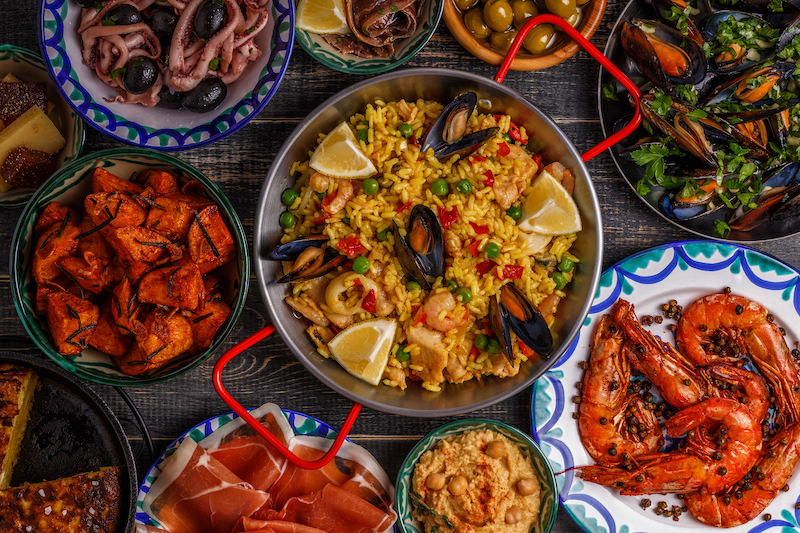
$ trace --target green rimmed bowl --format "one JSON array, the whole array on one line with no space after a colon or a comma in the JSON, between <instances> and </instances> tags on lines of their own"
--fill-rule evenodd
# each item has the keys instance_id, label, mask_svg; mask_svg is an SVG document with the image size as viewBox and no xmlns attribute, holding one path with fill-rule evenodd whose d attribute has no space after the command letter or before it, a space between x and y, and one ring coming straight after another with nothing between
<instances>
[{"instance_id":1,"label":"green rimmed bowl","mask_svg":"<svg viewBox=\"0 0 800 533\"><path fill-rule=\"evenodd\" d=\"M549 462L537 444L526 434L514 427L501 422L487 419L463 419L443 425L422 438L408 455L401 466L396 483L395 506L398 514L397 525L400 533L425 533L424 526L412 517L411 482L414 469L421 456L436 445L441 440L467 431L488 429L504 435L530 457L541 484L541 499L538 519L530 529L530 533L548 533L554 525L557 513L557 488L554 473Z\"/></svg>"},{"instance_id":2,"label":"green rimmed bowl","mask_svg":"<svg viewBox=\"0 0 800 533\"><path fill-rule=\"evenodd\" d=\"M161 153L142 149L124 148L99 152L75 161L58 171L36 191L20 217L12 239L10 258L10 278L14 304L27 332L40 349L58 364L81 377L95 382L117 386L136 386L164 382L195 368L220 348L232 330L244 306L248 288L250 264L247 240L243 227L232 205L216 184L198 170L177 158ZM33 246L37 243L32 233L38 215L47 203L54 201L81 208L85 196L91 193L91 173L97 167L102 167L122 178L129 179L136 173L151 168L166 170L182 178L199 182L203 187L205 195L216 203L238 247L238 259L221 267L222 294L232 313L208 349L198 354L177 358L151 373L129 376L120 371L109 356L93 348L87 348L80 355L65 357L57 352L47 330L46 321L35 314L36 283L32 275Z\"/></svg>"},{"instance_id":3,"label":"green rimmed bowl","mask_svg":"<svg viewBox=\"0 0 800 533\"><path fill-rule=\"evenodd\" d=\"M295 36L297 41L306 52L322 64L340 72L363 75L372 75L386 72L399 66L409 60L421 50L432 37L441 19L444 6L444 0L424 0L425 4L418 20L417 28L412 36L395 43L395 52L389 58L375 58L367 59L352 55L342 53L326 42L320 35L297 29Z\"/></svg>"},{"instance_id":4,"label":"green rimmed bowl","mask_svg":"<svg viewBox=\"0 0 800 533\"><path fill-rule=\"evenodd\" d=\"M85 135L84 124L80 117L70 109L66 102L62 99L50 80L47 68L40 55L24 48L11 45L0 45L0 80L10 73L24 81L39 82L46 82L48 99L55 105L49 116L66 140L66 146L58 153L57 166L60 168L70 163L79 157L83 147ZM33 195L35 189L15 187L6 192L0 192L0 208L19 208L24 206Z\"/></svg>"}]
</instances>

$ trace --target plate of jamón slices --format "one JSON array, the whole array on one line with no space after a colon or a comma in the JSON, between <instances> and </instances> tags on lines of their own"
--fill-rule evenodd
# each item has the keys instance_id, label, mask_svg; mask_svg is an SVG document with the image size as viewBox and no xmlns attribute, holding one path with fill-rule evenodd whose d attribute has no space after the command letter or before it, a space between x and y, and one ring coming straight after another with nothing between
<instances>
[{"instance_id":1,"label":"plate of jam\u00f3n slices","mask_svg":"<svg viewBox=\"0 0 800 533\"><path fill-rule=\"evenodd\" d=\"M118 420L99 396L81 381L49 361L30 355L7 352L0 354L0 459L2 463L0 474L0 532L9 533L39 531L115 533L132 531L137 480L134 459L125 434Z\"/></svg>"}]
</instances>

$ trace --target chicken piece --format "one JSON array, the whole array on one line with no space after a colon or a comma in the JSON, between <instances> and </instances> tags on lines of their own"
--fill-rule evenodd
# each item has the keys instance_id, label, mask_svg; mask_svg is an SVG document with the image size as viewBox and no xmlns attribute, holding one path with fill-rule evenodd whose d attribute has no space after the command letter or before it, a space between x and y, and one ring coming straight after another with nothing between
<instances>
[{"instance_id":1,"label":"chicken piece","mask_svg":"<svg viewBox=\"0 0 800 533\"><path fill-rule=\"evenodd\" d=\"M445 229L443 232L443 238L446 250L449 256L454 258L461 257L464 249L462 241L458 234L454 230Z\"/></svg>"},{"instance_id":2,"label":"chicken piece","mask_svg":"<svg viewBox=\"0 0 800 533\"><path fill-rule=\"evenodd\" d=\"M67 223L71 221L76 224L80 217L76 210L68 206L55 202L51 202L47 204L38 218L34 228L34 235L38 238L55 224L62 225L66 219Z\"/></svg>"},{"instance_id":3,"label":"chicken piece","mask_svg":"<svg viewBox=\"0 0 800 533\"><path fill-rule=\"evenodd\" d=\"M103 289L103 275L104 266L91 251L85 253L83 257L70 256L59 259L57 264L64 273L68 276L70 280L77 284L84 289L98 295Z\"/></svg>"},{"instance_id":4,"label":"chicken piece","mask_svg":"<svg viewBox=\"0 0 800 533\"><path fill-rule=\"evenodd\" d=\"M133 324L139 312L139 299L135 289L129 279L125 278L117 285L111 293L111 321L119 330L121 334L134 335L135 328Z\"/></svg>"},{"instance_id":5,"label":"chicken piece","mask_svg":"<svg viewBox=\"0 0 800 533\"><path fill-rule=\"evenodd\" d=\"M385 374L386 378L397 383L398 387L402 390L404 390L407 388L405 372L401 369L393 366L387 366L385 370Z\"/></svg>"},{"instance_id":6,"label":"chicken piece","mask_svg":"<svg viewBox=\"0 0 800 533\"><path fill-rule=\"evenodd\" d=\"M320 308L317 302L306 294L302 293L296 297L286 297L285 301L290 307L315 324L322 326L328 326L331 322L326 316Z\"/></svg>"},{"instance_id":7,"label":"chicken piece","mask_svg":"<svg viewBox=\"0 0 800 533\"><path fill-rule=\"evenodd\" d=\"M179 308L185 310L196 310L203 299L204 289L202 276L197 266L190 263L183 265L176 265L172 264L163 266L146 274L140 281L138 291L138 298L140 302Z\"/></svg>"},{"instance_id":8,"label":"chicken piece","mask_svg":"<svg viewBox=\"0 0 800 533\"><path fill-rule=\"evenodd\" d=\"M521 147L514 144L509 145L510 153L504 157L511 160L519 161L519 163L515 163L513 172L496 175L492 188L498 203L504 210L510 208L529 181L534 176L538 170L538 166L531 156L526 153ZM518 173L515 169L519 169Z\"/></svg>"},{"instance_id":9,"label":"chicken piece","mask_svg":"<svg viewBox=\"0 0 800 533\"><path fill-rule=\"evenodd\" d=\"M149 369L157 368L190 349L193 341L191 325L187 319L178 313L157 308L147 317L143 325L144 329L143 335L137 335L137 341L143 357Z\"/></svg>"},{"instance_id":10,"label":"chicken piece","mask_svg":"<svg viewBox=\"0 0 800 533\"><path fill-rule=\"evenodd\" d=\"M110 301L106 301L101 307L98 321L93 333L89 341L89 345L113 357L123 357L127 352L130 340L124 336L114 324L114 318L112 312L112 306Z\"/></svg>"},{"instance_id":11,"label":"chicken piece","mask_svg":"<svg viewBox=\"0 0 800 533\"><path fill-rule=\"evenodd\" d=\"M156 197L153 201L153 203L145 221L144 227L157 233L175 242L187 242L189 230L196 216L196 211L183 201L165 197Z\"/></svg>"},{"instance_id":12,"label":"chicken piece","mask_svg":"<svg viewBox=\"0 0 800 533\"><path fill-rule=\"evenodd\" d=\"M209 301L205 302L202 312L197 311L193 311L186 314L188 320L192 331L193 339L192 345L188 351L192 353L198 353L208 348L212 343L217 332L228 319L231 313L230 307L220 298L216 298Z\"/></svg>"},{"instance_id":13,"label":"chicken piece","mask_svg":"<svg viewBox=\"0 0 800 533\"><path fill-rule=\"evenodd\" d=\"M202 273L206 273L235 258L237 254L236 244L222 217L219 212L218 206L212 205L198 212L190 228L188 238L188 248L191 260L199 266Z\"/></svg>"},{"instance_id":14,"label":"chicken piece","mask_svg":"<svg viewBox=\"0 0 800 533\"><path fill-rule=\"evenodd\" d=\"M87 252L91 252L104 265L108 265L114 258L115 252L106 239L105 239L100 231L89 231L96 227L90 219L86 216L81 223L80 228L81 231L78 240L77 254L82 257Z\"/></svg>"},{"instance_id":15,"label":"chicken piece","mask_svg":"<svg viewBox=\"0 0 800 533\"><path fill-rule=\"evenodd\" d=\"M137 184L119 177L109 172L103 168L97 167L93 172L91 178L91 187L92 193L128 192L132 194L139 194L143 189Z\"/></svg>"},{"instance_id":16,"label":"chicken piece","mask_svg":"<svg viewBox=\"0 0 800 533\"><path fill-rule=\"evenodd\" d=\"M355 320L353 316L346 315L338 313L328 310L323 310L325 317L335 326L340 330L345 329L353 324Z\"/></svg>"},{"instance_id":17,"label":"chicken piece","mask_svg":"<svg viewBox=\"0 0 800 533\"><path fill-rule=\"evenodd\" d=\"M79 354L87 347L99 317L99 310L97 306L87 300L66 292L51 292L47 298L48 303L47 312L47 323L57 351L61 354L66 356Z\"/></svg>"},{"instance_id":18,"label":"chicken piece","mask_svg":"<svg viewBox=\"0 0 800 533\"><path fill-rule=\"evenodd\" d=\"M61 273L58 267L58 262L61 258L73 255L77 250L78 242L75 238L81 231L76 221L71 221L66 217L63 224L53 226L38 239L33 259L32 274L39 285L47 280L52 280L58 277Z\"/></svg>"},{"instance_id":19,"label":"chicken piece","mask_svg":"<svg viewBox=\"0 0 800 533\"><path fill-rule=\"evenodd\" d=\"M444 381L443 371L448 363L448 354L443 341L444 334L429 328L422 326L420 327L410 327L406 332L409 343L416 344L420 349L420 353L416 356L412 351L411 358L411 364L422 367L422 369L414 373L425 382L431 384L437 384Z\"/></svg>"},{"instance_id":20,"label":"chicken piece","mask_svg":"<svg viewBox=\"0 0 800 533\"><path fill-rule=\"evenodd\" d=\"M489 364L491 366L487 372L486 370L482 373L488 373L502 378L514 376L518 374L520 369L520 364L513 365L509 362L504 353L501 352L497 354L490 355L488 360L483 365Z\"/></svg>"},{"instance_id":21,"label":"chicken piece","mask_svg":"<svg viewBox=\"0 0 800 533\"><path fill-rule=\"evenodd\" d=\"M159 194L179 192L179 189L176 178L171 173L157 169L147 169L140 177L140 181L144 188L150 187Z\"/></svg>"},{"instance_id":22,"label":"chicken piece","mask_svg":"<svg viewBox=\"0 0 800 533\"><path fill-rule=\"evenodd\" d=\"M453 383L461 383L473 378L473 373L466 368L461 362L462 357L466 360L472 348L473 344L472 340L465 339L468 327L464 326L459 333L461 340L458 344L453 355L449 357L444 373L448 382Z\"/></svg>"},{"instance_id":23,"label":"chicken piece","mask_svg":"<svg viewBox=\"0 0 800 533\"><path fill-rule=\"evenodd\" d=\"M147 214L145 209L134 199L127 194L116 192L107 193L103 192L86 196L84 206L87 214L94 226L100 228L106 238L110 239L109 235L113 231L106 226L113 228L119 228L129 226L140 226L145 222Z\"/></svg>"},{"instance_id":24,"label":"chicken piece","mask_svg":"<svg viewBox=\"0 0 800 533\"><path fill-rule=\"evenodd\" d=\"M156 266L156 262L167 254L167 247L172 243L168 239L146 228L135 226L128 226L117 229L110 234L109 242L121 259L128 262L128 275L133 282L137 282L145 272Z\"/></svg>"}]
</instances>

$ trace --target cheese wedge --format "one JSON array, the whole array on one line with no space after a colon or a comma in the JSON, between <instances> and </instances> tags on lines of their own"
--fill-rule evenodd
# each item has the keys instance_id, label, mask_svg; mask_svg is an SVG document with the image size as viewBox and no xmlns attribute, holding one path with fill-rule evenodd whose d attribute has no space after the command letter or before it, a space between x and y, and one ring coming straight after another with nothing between
<instances>
[{"instance_id":1,"label":"cheese wedge","mask_svg":"<svg viewBox=\"0 0 800 533\"><path fill-rule=\"evenodd\" d=\"M66 141L53 123L38 106L33 106L12 123L0 131L0 164L13 149L21 146L48 153L56 153L65 146ZM10 187L0 175L0 191L7 191Z\"/></svg>"},{"instance_id":2,"label":"cheese wedge","mask_svg":"<svg viewBox=\"0 0 800 533\"><path fill-rule=\"evenodd\" d=\"M21 442L24 435L32 402L33 395L38 383L37 375L32 369L19 367L7 364L0 364L0 465L0 489L8 488L13 472L13 468L17 461Z\"/></svg>"}]
</instances>

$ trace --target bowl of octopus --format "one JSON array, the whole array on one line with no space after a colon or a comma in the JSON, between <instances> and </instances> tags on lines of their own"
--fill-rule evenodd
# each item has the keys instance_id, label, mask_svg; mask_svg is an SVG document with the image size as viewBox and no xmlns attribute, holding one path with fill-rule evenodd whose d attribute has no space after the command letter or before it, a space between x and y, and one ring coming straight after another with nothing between
<instances>
[{"instance_id":1,"label":"bowl of octopus","mask_svg":"<svg viewBox=\"0 0 800 533\"><path fill-rule=\"evenodd\" d=\"M191 0L187 2L151 2L140 10L132 3L115 0L40 0L38 26L40 47L54 85L76 113L97 130L124 143L166 151L187 149L215 142L239 130L264 108L278 88L287 69L294 40L294 6L292 0Z\"/></svg>"},{"instance_id":2,"label":"bowl of octopus","mask_svg":"<svg viewBox=\"0 0 800 533\"><path fill-rule=\"evenodd\" d=\"M138 149L117 149L96 153L73 162L56 173L38 189L22 213L13 236L10 257L10 276L15 307L29 336L47 356L66 369L88 380L115 386L152 384L166 381L197 367L224 344L245 304L249 275L249 258L245 233L232 205L216 185L200 171L169 155Z\"/></svg>"}]
</instances>

